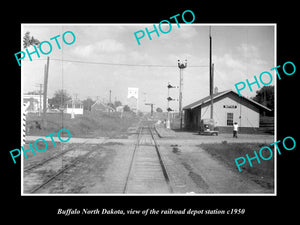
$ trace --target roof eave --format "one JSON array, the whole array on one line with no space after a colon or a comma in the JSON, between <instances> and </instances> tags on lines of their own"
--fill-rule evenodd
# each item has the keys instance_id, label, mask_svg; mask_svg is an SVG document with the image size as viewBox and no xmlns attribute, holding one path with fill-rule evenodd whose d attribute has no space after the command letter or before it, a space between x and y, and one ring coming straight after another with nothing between
<instances>
[{"instance_id":1,"label":"roof eave","mask_svg":"<svg viewBox=\"0 0 300 225\"><path fill-rule=\"evenodd\" d=\"M230 92L232 92L239 96L240 97L244 98L244 99L249 101L258 106L259 107L271 112L272 110L265 106L249 98L248 98L241 96L240 96L235 92L232 90L230 89L214 96L213 99L218 98ZM182 109L185 110L192 110L210 101L210 99L204 101L202 101L199 103L193 106L193 103L188 105Z\"/></svg>"}]
</instances>

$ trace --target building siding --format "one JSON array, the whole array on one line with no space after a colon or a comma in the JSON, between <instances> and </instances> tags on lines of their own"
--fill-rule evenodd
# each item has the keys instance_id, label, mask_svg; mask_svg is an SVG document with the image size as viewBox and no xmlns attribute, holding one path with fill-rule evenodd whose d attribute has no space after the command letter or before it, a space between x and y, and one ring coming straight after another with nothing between
<instances>
[{"instance_id":1,"label":"building siding","mask_svg":"<svg viewBox=\"0 0 300 225\"><path fill-rule=\"evenodd\" d=\"M106 112L113 112L116 110L112 108L113 107L108 106L103 103L99 101L96 101L91 107L91 112L97 112L95 111Z\"/></svg>"},{"instance_id":2,"label":"building siding","mask_svg":"<svg viewBox=\"0 0 300 225\"><path fill-rule=\"evenodd\" d=\"M72 112L76 115L83 115L83 108L66 108L64 111L65 113L72 114Z\"/></svg>"},{"instance_id":3,"label":"building siding","mask_svg":"<svg viewBox=\"0 0 300 225\"><path fill-rule=\"evenodd\" d=\"M259 126L259 110L247 102L240 99L235 99L235 96L233 96L229 94L229 95L223 98L216 101L214 101L214 112L213 116L216 123L216 126L228 126L227 123L227 113L233 113L233 122L238 122L239 126L242 127L251 127L258 128ZM203 114L201 115L202 119L206 118L210 118L210 112L211 110L210 103L207 103L202 106L202 110ZM226 106L236 106L236 108L224 108L224 104Z\"/></svg>"},{"instance_id":4,"label":"building siding","mask_svg":"<svg viewBox=\"0 0 300 225\"><path fill-rule=\"evenodd\" d=\"M35 113L43 110L43 102L44 96L42 95L30 95L24 94L23 97L23 103L31 102L30 103L30 104L27 111L30 112L35 112ZM48 108L48 97L46 100L46 105Z\"/></svg>"},{"instance_id":5,"label":"building siding","mask_svg":"<svg viewBox=\"0 0 300 225\"><path fill-rule=\"evenodd\" d=\"M215 121L215 125L218 127L232 127L232 125L227 125L227 113L233 113L233 122L238 122L239 126L240 127L259 128L259 123L260 113L259 108L252 103L235 95L235 94L230 92L214 100L214 112L213 117ZM210 101L209 101L195 108L190 110L186 110L186 114L185 118L186 124L186 128L198 129L200 124L200 120L210 118L210 109L211 111Z\"/></svg>"}]
</instances>

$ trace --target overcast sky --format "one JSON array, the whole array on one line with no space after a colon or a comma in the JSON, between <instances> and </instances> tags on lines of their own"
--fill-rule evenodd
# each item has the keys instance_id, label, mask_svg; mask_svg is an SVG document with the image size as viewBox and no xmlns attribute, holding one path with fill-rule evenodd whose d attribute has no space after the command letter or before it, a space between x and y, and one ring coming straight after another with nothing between
<instances>
[{"instance_id":1,"label":"overcast sky","mask_svg":"<svg viewBox=\"0 0 300 225\"><path fill-rule=\"evenodd\" d=\"M209 95L209 73L208 69L209 57L209 26L197 24L181 24L179 29L175 22L170 33L166 34L161 33L159 38L154 32L150 41L147 36L140 40L140 46L135 39L134 34L137 30L153 29L153 24L116 25L106 24L91 25L85 24L73 25L65 25L22 24L22 38L26 31L40 41L49 41L52 36L61 35L66 31L72 31L77 38L73 45L65 45L58 37L62 49L58 49L54 40L50 41L53 48L50 57L48 92L48 97L52 97L55 91L63 88L71 95L75 95L82 100L88 97L108 100L109 90L112 90L112 100L117 99L126 105L127 87L139 87L139 109L149 111L149 106L144 106L145 102L155 103L155 107L161 107L165 112L167 104L167 85L169 81L174 86L179 86L179 70L177 64L178 59L182 60L187 59L187 67L183 73L183 106ZM275 29L273 25L212 25L213 51L213 62L215 66L215 86L221 91L230 89L235 90L234 84L247 79L254 80L253 76L269 70L274 67L274 52L275 42L274 35ZM27 58L22 61L22 73L23 93L39 89L38 84L43 83L44 69L47 56L41 54L39 59L33 54L33 62ZM253 86L254 92L245 89L240 93L247 97L254 96L257 88ZM171 89L171 97L178 99L178 89ZM178 110L178 102L171 102L171 108ZM133 65L151 65L149 66L131 66ZM126 65L110 65L112 64L128 64ZM29 51L34 50L30 46ZM162 28L167 30L167 26Z\"/></svg>"}]
</instances>

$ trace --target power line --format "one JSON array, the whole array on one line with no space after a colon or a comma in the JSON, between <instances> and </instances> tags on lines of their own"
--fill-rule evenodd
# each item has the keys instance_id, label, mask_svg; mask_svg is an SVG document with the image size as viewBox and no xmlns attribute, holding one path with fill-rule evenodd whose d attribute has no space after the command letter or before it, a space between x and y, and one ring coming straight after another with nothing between
<instances>
[{"instance_id":1,"label":"power line","mask_svg":"<svg viewBox=\"0 0 300 225\"><path fill-rule=\"evenodd\" d=\"M166 65L148 64L133 64L121 63L117 63L99 62L87 61L75 60L57 59L55 59L51 58L50 60L58 61L69 62L75 63L88 64L97 64L101 65L116 66L122 66L139 67L153 67L170 68L175 68L178 66L176 65ZM208 67L208 65L198 65L192 66L192 65L188 67ZM44 59L34 59L37 60L46 60Z\"/></svg>"}]
</instances>

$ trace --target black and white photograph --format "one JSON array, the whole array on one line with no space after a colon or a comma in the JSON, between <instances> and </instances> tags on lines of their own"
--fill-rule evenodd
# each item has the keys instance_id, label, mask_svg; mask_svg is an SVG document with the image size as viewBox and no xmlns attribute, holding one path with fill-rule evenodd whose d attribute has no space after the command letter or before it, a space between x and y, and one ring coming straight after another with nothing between
<instances>
[{"instance_id":1,"label":"black and white photograph","mask_svg":"<svg viewBox=\"0 0 300 225\"><path fill-rule=\"evenodd\" d=\"M4 8L2 36L2 110L3 150L1 166L3 166L3 213L5 221L36 224L45 223L61 224L82 223L114 223L116 219L131 224L137 220L172 224L173 220L179 223L216 224L231 222L246 223L272 223L284 219L291 220L298 215L297 196L298 153L296 144L298 131L297 88L297 18L296 5L288 2L205 2L110 2L39 2L13 2Z\"/></svg>"},{"instance_id":2,"label":"black and white photograph","mask_svg":"<svg viewBox=\"0 0 300 225\"><path fill-rule=\"evenodd\" d=\"M21 158L21 194L25 196L86 195L205 196L276 196L277 151L272 143L276 142L276 83L276 55L277 27L275 23L247 24L240 23L208 24L192 23L193 11L186 11L185 17L178 17L178 22L167 20L154 24L63 24L21 23L21 50L15 57L16 66L21 65L21 100L22 148L11 152L11 163L16 163L16 159ZM286 74L292 74L294 64L282 62ZM285 140L287 148L292 148L293 140Z\"/></svg>"}]
</instances>

